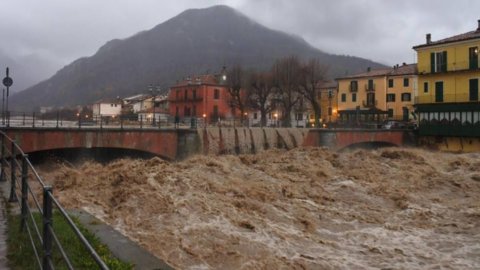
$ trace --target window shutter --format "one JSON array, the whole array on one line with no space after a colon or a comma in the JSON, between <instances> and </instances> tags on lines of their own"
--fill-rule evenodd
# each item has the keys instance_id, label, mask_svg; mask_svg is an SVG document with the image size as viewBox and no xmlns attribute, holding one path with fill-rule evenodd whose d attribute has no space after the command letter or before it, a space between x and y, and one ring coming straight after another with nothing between
<instances>
[{"instance_id":1,"label":"window shutter","mask_svg":"<svg viewBox=\"0 0 480 270\"><path fill-rule=\"evenodd\" d=\"M442 54L442 61L443 59L442 67L442 71L445 72L447 71L447 51L443 51Z\"/></svg>"},{"instance_id":2,"label":"window shutter","mask_svg":"<svg viewBox=\"0 0 480 270\"><path fill-rule=\"evenodd\" d=\"M432 52L431 55L431 73L434 73L435 71L435 53Z\"/></svg>"}]
</instances>

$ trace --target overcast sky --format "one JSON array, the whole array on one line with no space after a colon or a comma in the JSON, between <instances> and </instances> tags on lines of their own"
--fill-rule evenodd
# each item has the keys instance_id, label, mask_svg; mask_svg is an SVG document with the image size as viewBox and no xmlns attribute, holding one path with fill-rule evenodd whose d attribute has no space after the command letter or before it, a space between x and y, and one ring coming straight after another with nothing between
<instances>
[{"instance_id":1,"label":"overcast sky","mask_svg":"<svg viewBox=\"0 0 480 270\"><path fill-rule=\"evenodd\" d=\"M150 29L189 8L200 8L220 4L231 6L258 22L271 28L298 35L314 46L328 53L352 55L366 58L389 65L405 62L410 63L415 62L415 55L412 46L425 43L425 33L431 33L434 40L477 29L477 21L480 17L480 1L476 0L338 0L229 0L222 1L204 0L179 0L171 1L149 0L78 0L74 1L56 0L2 0L0 7L0 76L3 77L3 66L15 64L25 77L30 77L34 80L46 79L57 70L80 57L93 55L100 46L113 38L126 38L140 31Z\"/></svg>"}]
</instances>

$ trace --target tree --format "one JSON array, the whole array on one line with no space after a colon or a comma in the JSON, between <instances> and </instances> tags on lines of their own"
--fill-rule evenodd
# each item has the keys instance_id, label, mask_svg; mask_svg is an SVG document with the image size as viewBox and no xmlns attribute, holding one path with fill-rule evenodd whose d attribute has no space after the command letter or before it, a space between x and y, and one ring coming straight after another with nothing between
<instances>
[{"instance_id":1,"label":"tree","mask_svg":"<svg viewBox=\"0 0 480 270\"><path fill-rule=\"evenodd\" d=\"M299 88L299 92L305 99L310 105L314 112L315 118L315 127L319 127L320 123L321 111L320 102L318 98L318 92L317 90L321 83L325 81L328 68L324 65L322 65L318 59L310 59L307 63L302 66L300 80Z\"/></svg>"},{"instance_id":2,"label":"tree","mask_svg":"<svg viewBox=\"0 0 480 270\"><path fill-rule=\"evenodd\" d=\"M232 69L228 71L227 76L227 90L229 94L229 105L232 110L233 115L235 116L235 111L237 108L240 112L242 122L243 122L247 99L246 98L245 90L246 80L246 73L240 65L235 65Z\"/></svg>"},{"instance_id":3,"label":"tree","mask_svg":"<svg viewBox=\"0 0 480 270\"><path fill-rule=\"evenodd\" d=\"M250 77L248 91L247 95L248 97L248 103L250 108L260 111L261 117L261 125L266 127L267 114L271 112L275 107L275 102L272 101L274 94L273 76L269 73L261 72L263 73L252 73Z\"/></svg>"},{"instance_id":4,"label":"tree","mask_svg":"<svg viewBox=\"0 0 480 270\"><path fill-rule=\"evenodd\" d=\"M293 56L280 59L275 62L272 68L274 84L276 89L276 98L281 105L282 113L282 125L285 127L291 127L291 113L295 105L299 100L300 97L298 89L299 87L300 71L300 63L297 57Z\"/></svg>"}]
</instances>

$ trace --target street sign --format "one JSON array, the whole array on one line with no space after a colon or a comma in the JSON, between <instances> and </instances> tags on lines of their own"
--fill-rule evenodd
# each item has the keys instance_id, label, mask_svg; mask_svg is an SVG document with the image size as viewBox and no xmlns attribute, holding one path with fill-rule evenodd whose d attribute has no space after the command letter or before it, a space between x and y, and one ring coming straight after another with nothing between
<instances>
[{"instance_id":1,"label":"street sign","mask_svg":"<svg viewBox=\"0 0 480 270\"><path fill-rule=\"evenodd\" d=\"M12 78L8 77L5 77L3 80L3 85L7 87L10 87L13 83L13 82Z\"/></svg>"}]
</instances>

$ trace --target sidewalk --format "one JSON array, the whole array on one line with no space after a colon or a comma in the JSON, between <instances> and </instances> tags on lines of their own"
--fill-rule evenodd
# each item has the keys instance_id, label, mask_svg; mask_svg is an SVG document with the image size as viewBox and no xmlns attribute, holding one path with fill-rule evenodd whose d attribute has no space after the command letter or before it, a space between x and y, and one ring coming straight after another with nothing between
<instances>
[{"instance_id":1,"label":"sidewalk","mask_svg":"<svg viewBox=\"0 0 480 270\"><path fill-rule=\"evenodd\" d=\"M102 222L86 212L79 210L70 210L69 215L77 217L80 221L89 231L93 233L99 238L101 242L107 245L114 256L124 261L134 264L134 269L149 270L172 270L174 269L132 241L108 225Z\"/></svg>"},{"instance_id":2,"label":"sidewalk","mask_svg":"<svg viewBox=\"0 0 480 270\"><path fill-rule=\"evenodd\" d=\"M8 187L9 185L5 182L0 182L0 269L9 269L7 266L7 241L6 243L7 237L6 233L7 227L7 209L6 211L7 203L7 198L8 194L5 192L8 191Z\"/></svg>"}]
</instances>

